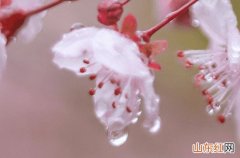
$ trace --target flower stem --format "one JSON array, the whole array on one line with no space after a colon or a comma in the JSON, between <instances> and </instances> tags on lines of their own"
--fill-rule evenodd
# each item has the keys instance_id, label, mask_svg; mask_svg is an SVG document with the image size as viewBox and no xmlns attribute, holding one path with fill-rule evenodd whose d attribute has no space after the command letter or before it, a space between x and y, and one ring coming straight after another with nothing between
<instances>
[{"instance_id":1,"label":"flower stem","mask_svg":"<svg viewBox=\"0 0 240 158\"><path fill-rule=\"evenodd\" d=\"M34 15L46 10L54 7L64 2L69 1L75 1L73 0L53 0L55 1L51 2L50 3L35 9L28 12L26 14L27 17Z\"/></svg>"},{"instance_id":2,"label":"flower stem","mask_svg":"<svg viewBox=\"0 0 240 158\"><path fill-rule=\"evenodd\" d=\"M131 0L126 0L120 4L122 4L122 6L123 6L129 2Z\"/></svg>"},{"instance_id":3,"label":"flower stem","mask_svg":"<svg viewBox=\"0 0 240 158\"><path fill-rule=\"evenodd\" d=\"M197 2L199 1L197 0L191 0L183 6L177 10L173 12L172 12L166 16L166 18L158 24L151 28L145 31L143 31L142 37L144 41L149 42L151 37L152 37L153 33L154 34L160 29L166 25L180 15L189 9L189 7L190 7Z\"/></svg>"}]
</instances>

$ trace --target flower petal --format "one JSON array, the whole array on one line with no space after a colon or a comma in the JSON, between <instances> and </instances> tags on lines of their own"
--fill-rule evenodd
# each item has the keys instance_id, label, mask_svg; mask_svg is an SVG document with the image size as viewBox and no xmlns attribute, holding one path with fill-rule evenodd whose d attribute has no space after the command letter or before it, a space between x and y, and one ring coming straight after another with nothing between
<instances>
[{"instance_id":1,"label":"flower petal","mask_svg":"<svg viewBox=\"0 0 240 158\"><path fill-rule=\"evenodd\" d=\"M4 69L6 64L7 57L6 52L6 41L5 37L1 34L0 35L0 75L1 77L1 73Z\"/></svg>"},{"instance_id":2,"label":"flower petal","mask_svg":"<svg viewBox=\"0 0 240 158\"><path fill-rule=\"evenodd\" d=\"M137 22L135 16L134 16L130 14L126 16L123 21L121 32L130 38L134 39L132 40L137 40L137 38L135 34L136 34L137 28Z\"/></svg>"},{"instance_id":3,"label":"flower petal","mask_svg":"<svg viewBox=\"0 0 240 158\"><path fill-rule=\"evenodd\" d=\"M236 26L237 26L237 21L233 11L232 8L231 4L229 0L201 0L196 4L194 5L192 10L194 18L199 21L201 29L211 41L214 45L222 45L226 44L227 39L226 35L227 23L231 23L231 25Z\"/></svg>"}]
</instances>

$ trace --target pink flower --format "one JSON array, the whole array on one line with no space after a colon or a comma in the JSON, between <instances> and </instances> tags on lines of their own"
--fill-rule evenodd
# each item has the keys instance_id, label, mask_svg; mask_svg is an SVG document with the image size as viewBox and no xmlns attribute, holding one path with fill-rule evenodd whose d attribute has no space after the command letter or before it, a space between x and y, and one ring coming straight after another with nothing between
<instances>
[{"instance_id":1,"label":"pink flower","mask_svg":"<svg viewBox=\"0 0 240 158\"><path fill-rule=\"evenodd\" d=\"M54 63L60 67L74 72L79 76L88 76L92 80L96 79L96 88L90 89L89 94L93 96L96 115L102 124L106 127L110 142L114 145L122 145L127 139L127 127L131 124L136 123L141 112L141 108L140 106L142 98L144 99L144 108L145 118L144 127L148 128L150 132L154 133L158 131L160 127L160 119L158 115L159 109L159 98L155 93L153 86L154 76L149 67L149 66L158 70L160 66L151 60L152 56L164 50L166 45L164 41L152 43L146 43L140 42L139 36L136 33L136 22L134 17L130 15L124 19L122 30L118 31L102 28L88 27L74 30L64 35L61 41L56 44L53 48L54 56Z\"/></svg>"},{"instance_id":2,"label":"pink flower","mask_svg":"<svg viewBox=\"0 0 240 158\"><path fill-rule=\"evenodd\" d=\"M62 3L68 1L77 1L75 0L52 0L54 1L46 0L0 0L0 22L1 26L0 41L0 72L3 69L7 58L6 53L5 47L10 43L12 39L16 37L20 37L23 41L27 42L31 40L35 37L37 33L39 33L42 27L42 19L45 14L45 11ZM44 3L48 1L51 1L47 3Z\"/></svg>"},{"instance_id":3,"label":"pink flower","mask_svg":"<svg viewBox=\"0 0 240 158\"><path fill-rule=\"evenodd\" d=\"M230 2L229 0L200 0L193 8L193 15L199 22L201 30L205 33L209 40L209 45L208 49L204 50L192 50L181 52L177 55L184 61L186 66L189 67L196 64L199 68L199 73L195 77L196 84L201 86L203 89L202 93L206 98L208 103L207 110L210 114L220 111L223 113L218 116L218 120L223 123L226 117L230 115L234 106L239 106L240 103L238 98L240 97L239 89L240 79L240 34L237 28L237 21ZM238 117L240 116L237 112Z\"/></svg>"},{"instance_id":4,"label":"pink flower","mask_svg":"<svg viewBox=\"0 0 240 158\"><path fill-rule=\"evenodd\" d=\"M23 39L21 40L24 41L28 41L34 38L36 34L40 31L42 26L42 22L41 20L44 14L44 13L30 17L26 23L25 22L25 18L27 18L24 14L33 9L45 3L44 2L43 0L27 1L29 0L1 0L0 7L0 21L1 25L0 44L0 72L4 69L7 57L6 52L6 46L16 35ZM22 25L25 24L24 26Z\"/></svg>"},{"instance_id":5,"label":"pink flower","mask_svg":"<svg viewBox=\"0 0 240 158\"><path fill-rule=\"evenodd\" d=\"M170 13L178 9L184 5L191 0L155 0L156 6L155 4L157 16L160 19L164 18L166 16ZM177 24L185 26L191 26L192 24L192 20L191 15L189 10L188 10L184 13L183 13L180 15L174 20L175 24Z\"/></svg>"},{"instance_id":6,"label":"pink flower","mask_svg":"<svg viewBox=\"0 0 240 158\"><path fill-rule=\"evenodd\" d=\"M42 19L46 14L46 10L45 12L35 15L31 16L20 29L17 34L18 37L27 42L31 41L41 30L42 28ZM32 1L26 0L12 0L12 2L10 6L9 7L13 12L16 11L22 10L23 12L27 12L44 5L47 2L51 2L51 0L30 0Z\"/></svg>"}]
</instances>

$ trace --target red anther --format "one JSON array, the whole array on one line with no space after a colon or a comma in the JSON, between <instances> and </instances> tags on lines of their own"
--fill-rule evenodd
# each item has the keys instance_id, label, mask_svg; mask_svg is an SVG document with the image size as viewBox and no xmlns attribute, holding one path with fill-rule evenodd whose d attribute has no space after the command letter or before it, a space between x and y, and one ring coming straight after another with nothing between
<instances>
[{"instance_id":1,"label":"red anther","mask_svg":"<svg viewBox=\"0 0 240 158\"><path fill-rule=\"evenodd\" d=\"M126 109L127 112L130 113L133 111L127 106Z\"/></svg>"},{"instance_id":2,"label":"red anther","mask_svg":"<svg viewBox=\"0 0 240 158\"><path fill-rule=\"evenodd\" d=\"M110 81L113 85L114 84L117 82L115 79L110 79Z\"/></svg>"},{"instance_id":3,"label":"red anther","mask_svg":"<svg viewBox=\"0 0 240 158\"><path fill-rule=\"evenodd\" d=\"M223 80L225 81L222 81L222 85L225 87L227 87L227 80Z\"/></svg>"},{"instance_id":4,"label":"red anther","mask_svg":"<svg viewBox=\"0 0 240 158\"><path fill-rule=\"evenodd\" d=\"M202 80L204 80L204 75L202 74L197 74L197 76L196 74L194 78L196 86L199 86Z\"/></svg>"},{"instance_id":5,"label":"red anther","mask_svg":"<svg viewBox=\"0 0 240 158\"><path fill-rule=\"evenodd\" d=\"M161 66L157 63L152 61L153 62L149 62L148 65L148 67L154 70L160 71L161 70Z\"/></svg>"},{"instance_id":6,"label":"red anther","mask_svg":"<svg viewBox=\"0 0 240 158\"><path fill-rule=\"evenodd\" d=\"M112 102L112 106L115 110L116 106L116 103L114 102Z\"/></svg>"},{"instance_id":7,"label":"red anther","mask_svg":"<svg viewBox=\"0 0 240 158\"><path fill-rule=\"evenodd\" d=\"M103 87L104 83L102 82L101 81L98 85L98 88L102 89L101 88Z\"/></svg>"},{"instance_id":8,"label":"red anther","mask_svg":"<svg viewBox=\"0 0 240 158\"><path fill-rule=\"evenodd\" d=\"M226 119L224 115L219 115L217 118L219 122L223 124L224 122L225 124Z\"/></svg>"},{"instance_id":9,"label":"red anther","mask_svg":"<svg viewBox=\"0 0 240 158\"><path fill-rule=\"evenodd\" d=\"M202 94L206 96L207 95L209 95L208 91L206 89L202 91Z\"/></svg>"},{"instance_id":10,"label":"red anther","mask_svg":"<svg viewBox=\"0 0 240 158\"><path fill-rule=\"evenodd\" d=\"M89 95L93 96L94 95L95 95L96 90L92 88L92 89L89 90Z\"/></svg>"},{"instance_id":11,"label":"red anther","mask_svg":"<svg viewBox=\"0 0 240 158\"><path fill-rule=\"evenodd\" d=\"M213 97L209 94L207 96L207 100L209 105L213 105L213 101L214 101Z\"/></svg>"},{"instance_id":12,"label":"red anther","mask_svg":"<svg viewBox=\"0 0 240 158\"><path fill-rule=\"evenodd\" d=\"M190 68L194 65L188 60L186 61L185 62L185 66L186 68Z\"/></svg>"},{"instance_id":13,"label":"red anther","mask_svg":"<svg viewBox=\"0 0 240 158\"><path fill-rule=\"evenodd\" d=\"M116 96L120 94L121 94L122 90L121 87L119 87L115 89L114 93Z\"/></svg>"},{"instance_id":14,"label":"red anther","mask_svg":"<svg viewBox=\"0 0 240 158\"><path fill-rule=\"evenodd\" d=\"M216 63L215 63L210 66L214 69L217 67Z\"/></svg>"},{"instance_id":15,"label":"red anther","mask_svg":"<svg viewBox=\"0 0 240 158\"><path fill-rule=\"evenodd\" d=\"M217 80L219 79L220 75L218 74L214 76L214 79Z\"/></svg>"},{"instance_id":16,"label":"red anther","mask_svg":"<svg viewBox=\"0 0 240 158\"><path fill-rule=\"evenodd\" d=\"M179 58L183 58L184 56L184 52L182 51L178 51L177 55Z\"/></svg>"},{"instance_id":17,"label":"red anther","mask_svg":"<svg viewBox=\"0 0 240 158\"><path fill-rule=\"evenodd\" d=\"M85 60L84 58L83 63L88 64L90 63L90 61L86 59Z\"/></svg>"},{"instance_id":18,"label":"red anther","mask_svg":"<svg viewBox=\"0 0 240 158\"><path fill-rule=\"evenodd\" d=\"M197 68L200 70L206 69L205 68L205 66L203 65L201 65Z\"/></svg>"},{"instance_id":19,"label":"red anther","mask_svg":"<svg viewBox=\"0 0 240 158\"><path fill-rule=\"evenodd\" d=\"M81 69L80 67L80 73L85 73L86 72L86 68L82 67Z\"/></svg>"},{"instance_id":20,"label":"red anther","mask_svg":"<svg viewBox=\"0 0 240 158\"><path fill-rule=\"evenodd\" d=\"M89 78L91 80L95 80L96 79L96 75L90 75Z\"/></svg>"},{"instance_id":21,"label":"red anther","mask_svg":"<svg viewBox=\"0 0 240 158\"><path fill-rule=\"evenodd\" d=\"M113 0L103 0L103 1L99 3L98 8L98 21L103 24L108 26L111 25L115 25L120 19L123 12L123 4L122 4L117 1Z\"/></svg>"}]
</instances>

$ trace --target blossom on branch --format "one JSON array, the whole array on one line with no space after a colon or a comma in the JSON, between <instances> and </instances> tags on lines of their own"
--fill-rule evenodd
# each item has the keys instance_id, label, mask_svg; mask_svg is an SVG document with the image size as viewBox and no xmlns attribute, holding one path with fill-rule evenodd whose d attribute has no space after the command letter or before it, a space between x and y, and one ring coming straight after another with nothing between
<instances>
[{"instance_id":1,"label":"blossom on branch","mask_svg":"<svg viewBox=\"0 0 240 158\"><path fill-rule=\"evenodd\" d=\"M226 120L224 119L230 115L234 106L239 106L240 103L238 98L240 97L239 89L240 79L240 34L237 28L237 21L234 13L232 7L230 0L200 0L193 8L192 12L194 17L199 21L200 27L204 34L208 37L209 41L208 49L204 50L190 50L182 52L180 51L178 55L188 68L196 64L199 68L199 73L195 76L195 80L196 84L203 88L202 93L206 98L208 103L207 108L208 114L213 114L217 112L222 110L222 114L218 115L218 120L222 123ZM240 117L239 113L236 114ZM218 14L221 12L221 15Z\"/></svg>"},{"instance_id":2,"label":"blossom on branch","mask_svg":"<svg viewBox=\"0 0 240 158\"><path fill-rule=\"evenodd\" d=\"M0 0L0 26L1 24L0 31L1 31L0 36L0 72L3 69L6 62L7 55L6 54L6 45L10 43L12 39L16 37L20 37L23 41L29 41L33 39L36 35L38 33L39 33L42 27L42 19L45 14L46 10L64 2L69 1L76 1L74 0L52 0L54 1L46 0L30 0L32 1L26 0Z\"/></svg>"},{"instance_id":3,"label":"blossom on branch","mask_svg":"<svg viewBox=\"0 0 240 158\"><path fill-rule=\"evenodd\" d=\"M96 115L102 124L106 127L110 143L114 145L122 145L127 139L127 129L130 124L136 123L143 109L145 116L144 126L151 132L154 133L158 131L160 127L159 108L159 98L156 94L153 87L154 76L152 70L160 70L160 66L153 59L156 55L164 51L167 46L167 41L144 42L141 36L141 32L137 31L137 23L135 17L131 15L126 16L123 22L121 30L117 28L117 23L121 15L122 4L117 1L109 1L112 2L117 2L117 4L111 4L107 3L111 9L104 9L104 5L100 5L98 20L105 25L114 25L113 29L107 28L85 27L73 30L63 36L62 40L53 47L54 57L54 63L60 67L74 72L79 76L89 76L89 80L96 80L96 87L89 90L89 94L93 96ZM114 10L112 14L118 17L110 16L108 11L106 14L105 10ZM142 99L144 99L144 108L140 107ZM115 6L121 7L120 9Z\"/></svg>"}]
</instances>

